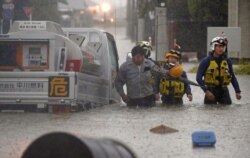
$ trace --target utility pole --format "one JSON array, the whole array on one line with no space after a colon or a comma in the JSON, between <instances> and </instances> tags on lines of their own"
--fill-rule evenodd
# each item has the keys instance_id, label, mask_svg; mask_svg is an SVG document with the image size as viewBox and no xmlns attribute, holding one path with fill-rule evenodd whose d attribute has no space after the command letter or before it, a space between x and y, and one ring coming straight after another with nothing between
<instances>
[{"instance_id":1,"label":"utility pole","mask_svg":"<svg viewBox=\"0 0 250 158\"><path fill-rule=\"evenodd\" d=\"M158 5L155 9L156 18L155 21L155 40L156 50L156 59L157 61L161 61L164 60L165 56L165 52L168 51L169 47L168 45L167 24L167 16L166 5L164 1L160 1L159 0Z\"/></svg>"},{"instance_id":2,"label":"utility pole","mask_svg":"<svg viewBox=\"0 0 250 158\"><path fill-rule=\"evenodd\" d=\"M127 29L126 34L127 32L127 37L130 37L131 39L131 32L130 34L132 24L131 23L131 13L132 7L131 0L128 0L127 3L127 13L126 11L127 19Z\"/></svg>"},{"instance_id":3,"label":"utility pole","mask_svg":"<svg viewBox=\"0 0 250 158\"><path fill-rule=\"evenodd\" d=\"M137 30L139 31L137 31L138 37L137 35L138 39L136 40L140 41L143 41L144 40L145 26L144 28L145 24L145 19L143 18L138 18L138 26Z\"/></svg>"},{"instance_id":4,"label":"utility pole","mask_svg":"<svg viewBox=\"0 0 250 158\"><path fill-rule=\"evenodd\" d=\"M131 35L132 42L133 41L137 40L137 11L136 0L132 0L132 7L131 16L132 20L131 18L132 23L132 27L131 31L132 35L131 33L132 37Z\"/></svg>"}]
</instances>

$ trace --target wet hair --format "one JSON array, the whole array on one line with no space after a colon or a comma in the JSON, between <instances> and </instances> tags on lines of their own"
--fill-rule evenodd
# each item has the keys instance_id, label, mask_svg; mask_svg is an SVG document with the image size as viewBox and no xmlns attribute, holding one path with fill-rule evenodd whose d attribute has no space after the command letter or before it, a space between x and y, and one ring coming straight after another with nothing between
<instances>
[{"instance_id":1,"label":"wet hair","mask_svg":"<svg viewBox=\"0 0 250 158\"><path fill-rule=\"evenodd\" d=\"M139 46L135 46L132 50L131 52L132 56L132 57L138 54L143 55L145 55L145 49L143 49L143 48Z\"/></svg>"}]
</instances>

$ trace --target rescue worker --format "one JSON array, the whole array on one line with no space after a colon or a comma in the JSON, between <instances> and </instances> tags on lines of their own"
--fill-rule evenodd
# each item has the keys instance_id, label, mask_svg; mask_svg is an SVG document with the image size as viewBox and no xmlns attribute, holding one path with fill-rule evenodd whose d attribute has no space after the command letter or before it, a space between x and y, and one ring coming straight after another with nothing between
<instances>
[{"instance_id":1,"label":"rescue worker","mask_svg":"<svg viewBox=\"0 0 250 158\"><path fill-rule=\"evenodd\" d=\"M137 45L144 49L145 50L145 54L143 55L145 55L145 59L149 60L149 61L153 62L154 65L158 65L159 66L158 62L154 60L151 58L150 59L152 48L151 42L145 41L140 41L136 43L138 44ZM158 76L158 73L155 73L153 69L151 72L152 74L150 81L150 83L153 87L154 85L154 84L156 76Z\"/></svg>"},{"instance_id":2,"label":"rescue worker","mask_svg":"<svg viewBox=\"0 0 250 158\"><path fill-rule=\"evenodd\" d=\"M165 76L159 77L156 79L154 89L155 93L159 93L160 91L162 103L164 105L182 105L183 103L183 98L185 92L189 101L192 101L192 96L191 89L189 84L178 80L179 76L185 79L187 79L187 77L186 73L183 69L181 64L179 64L181 55L179 51L173 50L172 50L168 52L166 54L166 63L164 64L164 68L169 70L169 74L172 78L167 77Z\"/></svg>"},{"instance_id":3,"label":"rescue worker","mask_svg":"<svg viewBox=\"0 0 250 158\"><path fill-rule=\"evenodd\" d=\"M128 60L120 66L120 69L115 82L116 88L118 92L121 96L123 101L128 104L126 105L131 107L142 106L148 107L156 105L155 104L155 100L160 98L158 94L155 95L153 91L153 87L150 83L151 77L151 69L154 65L154 63L146 59L145 58L145 49L144 49L139 45L138 45L133 48L131 52L132 58L132 60ZM127 95L124 91L123 87L126 83L127 91Z\"/></svg>"},{"instance_id":4,"label":"rescue worker","mask_svg":"<svg viewBox=\"0 0 250 158\"><path fill-rule=\"evenodd\" d=\"M196 79L198 83L202 88L205 93L204 104L230 104L232 103L228 88L227 86L228 86L231 82L233 86L236 94L236 97L239 101L241 98L241 91L236 77L233 71L232 62L227 56L226 50L227 44L227 39L223 37L216 37L212 39L211 44L211 48L212 52L206 57L203 59L199 65L197 74Z\"/></svg>"}]
</instances>

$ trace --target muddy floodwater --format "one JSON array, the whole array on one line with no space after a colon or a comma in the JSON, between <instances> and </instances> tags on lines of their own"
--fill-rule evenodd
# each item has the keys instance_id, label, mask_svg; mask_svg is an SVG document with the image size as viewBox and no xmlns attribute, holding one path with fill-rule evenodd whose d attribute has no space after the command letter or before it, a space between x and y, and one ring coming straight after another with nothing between
<instances>
[{"instance_id":1,"label":"muddy floodwater","mask_svg":"<svg viewBox=\"0 0 250 158\"><path fill-rule=\"evenodd\" d=\"M250 157L250 99L249 95L250 91L250 76L237 76L239 81L242 92L242 100L236 101L235 96L232 86L229 86L233 104L229 106L204 106L203 101L204 93L199 87L192 87L193 98L193 102L189 102L184 96L184 106L180 106L162 107L158 102L156 107L144 109L136 109L127 108L124 104L118 105L110 105L81 112L62 114L38 113L0 113L0 158L19 158L26 147L36 138L46 133L54 131L65 131L77 135L78 137L111 138L119 140L129 146L137 154L139 158L205 158L245 158ZM211 130L215 132L217 138L217 142L213 148L194 148L192 145L191 136L192 132L198 130ZM150 132L150 129L159 125L165 125L179 131L166 134L157 134ZM122 36L117 36L118 45L118 49L122 50L128 47L129 41ZM195 81L195 74L188 74L189 79ZM185 69L194 66L191 64L185 64ZM121 58L125 57L125 52L121 52Z\"/></svg>"},{"instance_id":2,"label":"muddy floodwater","mask_svg":"<svg viewBox=\"0 0 250 158\"><path fill-rule=\"evenodd\" d=\"M54 131L64 131L75 134L80 137L109 138L113 138L121 141L131 147L140 158L164 158L169 157L188 158L201 157L209 158L213 157L224 158L245 158L250 156L250 99L247 92L250 88L249 76L238 76L243 93L243 97L241 101L236 101L231 86L230 87L232 97L234 104L227 106L204 106L202 102L203 98L203 93L199 88L193 87L194 102L189 102L185 97L185 106L180 106L162 107L159 102L156 107L144 109L130 109L122 105L111 105L77 113L59 114L35 113L0 113L0 157L7 158L18 158L30 142L39 136L46 133ZM193 148L191 140L191 133L196 130L213 130L217 138L217 142L214 148ZM150 129L159 125L164 125L178 130L178 132L166 134L157 134L150 132ZM194 78L194 74L189 74L190 79Z\"/></svg>"}]
</instances>

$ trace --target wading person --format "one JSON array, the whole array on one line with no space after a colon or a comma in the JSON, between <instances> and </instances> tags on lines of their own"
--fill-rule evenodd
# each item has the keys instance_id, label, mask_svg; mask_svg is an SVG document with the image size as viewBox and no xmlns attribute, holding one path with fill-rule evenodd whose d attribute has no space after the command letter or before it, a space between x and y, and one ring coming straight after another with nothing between
<instances>
[{"instance_id":1,"label":"wading person","mask_svg":"<svg viewBox=\"0 0 250 158\"><path fill-rule=\"evenodd\" d=\"M173 77L173 78L168 77L170 76L158 76L155 82L154 90L156 94L160 92L161 96L162 104L165 105L182 105L183 103L183 97L185 93L190 101L192 101L192 95L190 85L179 80L178 78L181 77L185 79L187 79L187 77L186 72L182 70L182 66L179 64L181 56L179 52L175 50L172 50L166 53L166 62L164 66L165 69L169 70L169 75Z\"/></svg>"},{"instance_id":2,"label":"wading person","mask_svg":"<svg viewBox=\"0 0 250 158\"><path fill-rule=\"evenodd\" d=\"M146 59L145 58L145 49L143 48L139 45L138 45L133 48L131 52L132 56L132 60L127 61L121 65L115 83L116 88L118 92L121 96L123 101L128 105L126 106L134 107L138 106L147 107L154 106L155 104L155 100L160 98L158 94L155 95L153 91L153 87L150 83L152 75L151 73L151 69L154 65L154 63ZM123 86L126 85L127 89L127 95L124 91Z\"/></svg>"},{"instance_id":3,"label":"wading person","mask_svg":"<svg viewBox=\"0 0 250 158\"><path fill-rule=\"evenodd\" d=\"M226 50L227 45L227 41L228 40L223 37L216 37L212 39L211 46L212 52L206 57L202 60L198 68L196 79L198 83L202 88L205 93L204 104L230 104L232 103L228 88L227 86L228 86L231 82L233 86L235 91L235 95L238 100L242 99L241 98L241 91L236 77L233 71L232 62L227 56Z\"/></svg>"}]
</instances>

